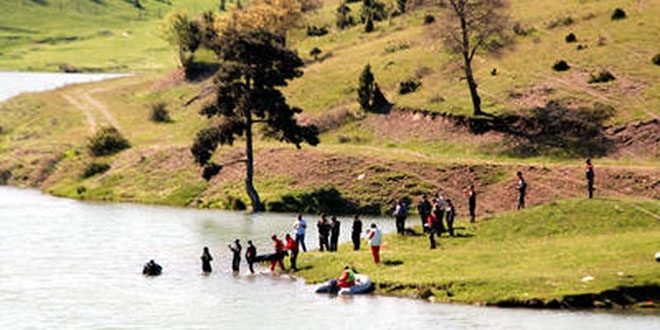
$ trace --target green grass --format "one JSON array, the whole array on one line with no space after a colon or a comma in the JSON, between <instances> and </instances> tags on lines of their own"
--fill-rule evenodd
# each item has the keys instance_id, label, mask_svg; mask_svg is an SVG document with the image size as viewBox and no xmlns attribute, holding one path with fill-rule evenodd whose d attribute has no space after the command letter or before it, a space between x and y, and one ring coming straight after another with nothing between
<instances>
[{"instance_id":1,"label":"green grass","mask_svg":"<svg viewBox=\"0 0 660 330\"><path fill-rule=\"evenodd\" d=\"M390 287L400 284L407 288L394 294L415 294L414 287L430 287L438 300L468 303L492 303L509 299L537 299L548 300L578 293L596 293L621 286L659 284L660 268L652 257L658 250L660 202L644 200L598 199L592 200L576 199L558 201L517 212L513 212L482 219L474 226L460 218L457 227L467 227L457 232L468 237L442 238L437 250L429 250L427 237L398 236L391 234L385 236L381 258L385 261L400 261L400 265L374 265L369 252L364 248L356 253L347 244L341 245L338 253L332 254L315 252L304 254L298 263L304 268L299 274L311 283L318 283L339 275L344 264L354 264L361 273L369 275L376 283L385 283ZM593 281L581 281L588 276L594 277ZM657 215L653 216L640 209L649 211ZM409 223L417 223L416 219L409 219ZM380 293L387 293L387 289L382 289Z\"/></svg>"}]
</instances>

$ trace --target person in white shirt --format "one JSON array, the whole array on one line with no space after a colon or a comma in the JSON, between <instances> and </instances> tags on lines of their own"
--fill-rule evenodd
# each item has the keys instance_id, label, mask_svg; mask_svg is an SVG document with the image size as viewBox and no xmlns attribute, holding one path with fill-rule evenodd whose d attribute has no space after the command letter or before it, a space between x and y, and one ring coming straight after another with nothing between
<instances>
[{"instance_id":1,"label":"person in white shirt","mask_svg":"<svg viewBox=\"0 0 660 330\"><path fill-rule=\"evenodd\" d=\"M306 246L304 241L305 237L305 233L307 225L306 221L304 219L300 213L297 215L297 219L294 225L294 229L296 230L295 239L295 240L302 249L304 253L305 251L306 253Z\"/></svg>"},{"instance_id":2,"label":"person in white shirt","mask_svg":"<svg viewBox=\"0 0 660 330\"><path fill-rule=\"evenodd\" d=\"M379 253L382 242L382 232L380 228L378 228L376 224L372 222L371 228L367 230L367 235L375 264L380 264L380 257Z\"/></svg>"}]
</instances>

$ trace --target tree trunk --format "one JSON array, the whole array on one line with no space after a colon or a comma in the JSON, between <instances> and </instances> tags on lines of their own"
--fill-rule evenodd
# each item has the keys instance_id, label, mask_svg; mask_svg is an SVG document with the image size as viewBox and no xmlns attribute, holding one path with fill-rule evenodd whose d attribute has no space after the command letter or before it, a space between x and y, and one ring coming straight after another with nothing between
<instances>
[{"instance_id":1,"label":"tree trunk","mask_svg":"<svg viewBox=\"0 0 660 330\"><path fill-rule=\"evenodd\" d=\"M478 94L477 89L478 86L474 78L471 67L471 63L466 54L464 57L465 62L464 69L468 86L470 91L471 98L473 106L473 114L476 116L485 114L481 109L481 100Z\"/></svg>"},{"instance_id":2,"label":"tree trunk","mask_svg":"<svg viewBox=\"0 0 660 330\"><path fill-rule=\"evenodd\" d=\"M245 181L246 191L251 201L253 212L261 212L265 211L265 209L256 190L253 185L254 165L252 133L252 122L251 113L248 112L246 119L246 130L245 134L246 138L246 176Z\"/></svg>"}]
</instances>

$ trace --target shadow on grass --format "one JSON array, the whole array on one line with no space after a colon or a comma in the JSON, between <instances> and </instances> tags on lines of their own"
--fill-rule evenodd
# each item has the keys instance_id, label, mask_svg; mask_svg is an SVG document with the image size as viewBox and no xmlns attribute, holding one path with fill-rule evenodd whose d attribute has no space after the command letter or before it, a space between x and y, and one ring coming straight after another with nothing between
<instances>
[{"instance_id":1,"label":"shadow on grass","mask_svg":"<svg viewBox=\"0 0 660 330\"><path fill-rule=\"evenodd\" d=\"M389 266L395 266L402 265L404 262L401 260L385 260L381 263L384 265Z\"/></svg>"}]
</instances>

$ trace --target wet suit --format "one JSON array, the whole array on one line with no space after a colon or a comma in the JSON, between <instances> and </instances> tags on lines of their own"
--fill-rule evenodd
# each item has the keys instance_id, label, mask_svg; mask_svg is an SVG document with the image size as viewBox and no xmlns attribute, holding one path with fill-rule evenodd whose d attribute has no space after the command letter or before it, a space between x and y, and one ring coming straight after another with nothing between
<instances>
[{"instance_id":1,"label":"wet suit","mask_svg":"<svg viewBox=\"0 0 660 330\"><path fill-rule=\"evenodd\" d=\"M257 253L255 245L249 244L248 245L245 256L249 267L250 272L254 274L253 265L254 264Z\"/></svg>"},{"instance_id":2,"label":"wet suit","mask_svg":"<svg viewBox=\"0 0 660 330\"><path fill-rule=\"evenodd\" d=\"M239 272L240 258L240 254L242 249L241 244L237 242L236 241L234 245L229 247L230 249L233 253L232 266L232 270L235 272Z\"/></svg>"},{"instance_id":3,"label":"wet suit","mask_svg":"<svg viewBox=\"0 0 660 330\"><path fill-rule=\"evenodd\" d=\"M213 259L209 252L204 252L202 256L201 255L202 264L202 268L203 272L208 273L212 272L211 262Z\"/></svg>"}]
</instances>

